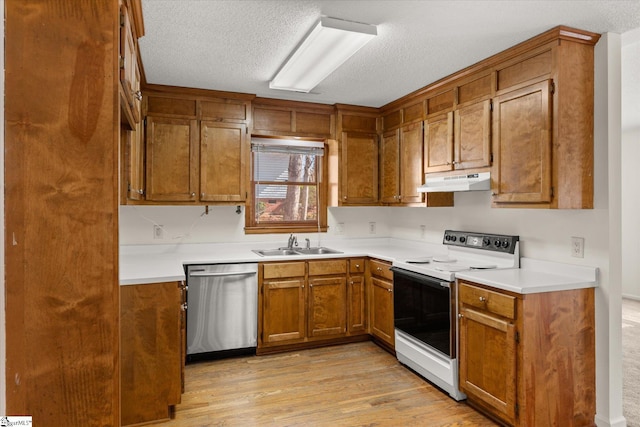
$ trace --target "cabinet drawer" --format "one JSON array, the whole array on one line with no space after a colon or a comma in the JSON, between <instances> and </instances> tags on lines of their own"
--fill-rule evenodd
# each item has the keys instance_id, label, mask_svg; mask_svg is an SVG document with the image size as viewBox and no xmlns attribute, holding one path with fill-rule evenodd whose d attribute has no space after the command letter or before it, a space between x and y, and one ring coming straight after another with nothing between
<instances>
[{"instance_id":1,"label":"cabinet drawer","mask_svg":"<svg viewBox=\"0 0 640 427\"><path fill-rule=\"evenodd\" d=\"M263 264L263 278L266 279L278 278L293 277L301 277L305 275L305 261L301 262L293 262L275 263L271 263Z\"/></svg>"},{"instance_id":2,"label":"cabinet drawer","mask_svg":"<svg viewBox=\"0 0 640 427\"><path fill-rule=\"evenodd\" d=\"M311 261L308 262L309 266L309 276L327 275L342 274L346 274L347 270L347 261L343 259L338 260L333 260Z\"/></svg>"},{"instance_id":3,"label":"cabinet drawer","mask_svg":"<svg viewBox=\"0 0 640 427\"><path fill-rule=\"evenodd\" d=\"M391 264L387 262L376 260L370 260L370 271L371 275L390 280L393 280L393 274L391 270L390 271Z\"/></svg>"},{"instance_id":4,"label":"cabinet drawer","mask_svg":"<svg viewBox=\"0 0 640 427\"><path fill-rule=\"evenodd\" d=\"M515 319L515 310L516 298L512 296L477 287L464 282L460 282L459 291L459 299L461 303L491 312L509 319Z\"/></svg>"},{"instance_id":5,"label":"cabinet drawer","mask_svg":"<svg viewBox=\"0 0 640 427\"><path fill-rule=\"evenodd\" d=\"M352 273L364 273L365 269L365 262L364 258L355 258L349 260L349 272Z\"/></svg>"}]
</instances>

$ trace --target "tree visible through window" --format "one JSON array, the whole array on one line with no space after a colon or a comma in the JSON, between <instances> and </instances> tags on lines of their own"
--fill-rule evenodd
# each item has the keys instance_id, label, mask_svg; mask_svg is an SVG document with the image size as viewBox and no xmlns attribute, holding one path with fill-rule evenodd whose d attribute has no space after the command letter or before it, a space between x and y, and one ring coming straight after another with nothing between
<instances>
[{"instance_id":1,"label":"tree visible through window","mask_svg":"<svg viewBox=\"0 0 640 427\"><path fill-rule=\"evenodd\" d=\"M295 231L296 227L318 228L319 222L325 216L320 215L322 209L321 182L322 148L311 149L304 147L289 146L283 147L276 144L275 148L266 143L259 145L255 144L252 150L252 187L253 193L251 213L251 223L247 227L287 228L281 231ZM322 143L312 143L318 146L322 147ZM298 141L291 141L290 144L294 144Z\"/></svg>"}]
</instances>

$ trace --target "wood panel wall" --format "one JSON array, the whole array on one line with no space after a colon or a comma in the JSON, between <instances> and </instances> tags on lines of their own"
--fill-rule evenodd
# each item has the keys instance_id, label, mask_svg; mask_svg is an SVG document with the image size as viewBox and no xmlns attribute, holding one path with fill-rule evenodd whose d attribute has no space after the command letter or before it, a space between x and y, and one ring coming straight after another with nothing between
<instances>
[{"instance_id":1,"label":"wood panel wall","mask_svg":"<svg viewBox=\"0 0 640 427\"><path fill-rule=\"evenodd\" d=\"M34 425L65 426L119 426L118 319L118 173L119 109L117 86L118 0L66 1L34 0L5 0L5 73L5 178L6 276L7 414L32 414Z\"/></svg>"}]
</instances>

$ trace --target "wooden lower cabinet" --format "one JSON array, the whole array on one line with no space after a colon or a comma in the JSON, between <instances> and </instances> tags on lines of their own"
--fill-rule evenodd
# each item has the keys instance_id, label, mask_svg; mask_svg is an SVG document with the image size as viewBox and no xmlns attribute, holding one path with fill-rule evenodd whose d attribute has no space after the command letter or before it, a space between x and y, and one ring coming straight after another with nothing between
<instances>
[{"instance_id":1,"label":"wooden lower cabinet","mask_svg":"<svg viewBox=\"0 0 640 427\"><path fill-rule=\"evenodd\" d=\"M120 286L121 324L120 352L121 362L121 425L131 425L169 419L172 406L180 403L183 383L185 328L183 304L184 288L183 283L173 282Z\"/></svg>"},{"instance_id":2,"label":"wooden lower cabinet","mask_svg":"<svg viewBox=\"0 0 640 427\"><path fill-rule=\"evenodd\" d=\"M594 292L593 288L522 295L507 292L460 280L458 284L459 300L459 389L467 395L470 404L508 426L593 426L595 415L595 335Z\"/></svg>"},{"instance_id":3,"label":"wooden lower cabinet","mask_svg":"<svg viewBox=\"0 0 640 427\"><path fill-rule=\"evenodd\" d=\"M340 341L353 336L366 336L365 318L364 275L364 259L360 258L354 262L348 259L335 259L264 263L259 265L258 353L264 353L288 346L323 344L332 340Z\"/></svg>"},{"instance_id":4,"label":"wooden lower cabinet","mask_svg":"<svg viewBox=\"0 0 640 427\"><path fill-rule=\"evenodd\" d=\"M370 260L369 263L369 305L370 330L371 335L390 349L393 350L395 345L393 299L393 276L390 269L391 263L378 260Z\"/></svg>"}]
</instances>

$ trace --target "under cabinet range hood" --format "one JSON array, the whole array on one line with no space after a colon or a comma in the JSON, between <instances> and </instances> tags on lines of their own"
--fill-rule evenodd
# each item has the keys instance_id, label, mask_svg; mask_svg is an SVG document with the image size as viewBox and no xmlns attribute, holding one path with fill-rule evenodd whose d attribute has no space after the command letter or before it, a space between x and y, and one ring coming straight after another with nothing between
<instances>
[{"instance_id":1,"label":"under cabinet range hood","mask_svg":"<svg viewBox=\"0 0 640 427\"><path fill-rule=\"evenodd\" d=\"M433 177L426 175L425 180L425 184L419 187L417 191L422 193L433 192L452 192L469 191L490 190L490 172L482 172L480 173L467 174Z\"/></svg>"}]
</instances>

